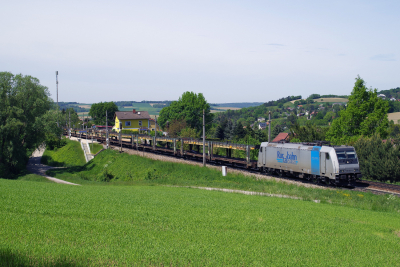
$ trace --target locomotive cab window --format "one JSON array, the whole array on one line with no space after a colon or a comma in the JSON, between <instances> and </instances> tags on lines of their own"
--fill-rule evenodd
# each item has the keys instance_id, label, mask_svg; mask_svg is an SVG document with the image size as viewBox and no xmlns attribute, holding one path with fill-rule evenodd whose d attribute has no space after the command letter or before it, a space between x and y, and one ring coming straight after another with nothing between
<instances>
[{"instance_id":1,"label":"locomotive cab window","mask_svg":"<svg viewBox=\"0 0 400 267\"><path fill-rule=\"evenodd\" d=\"M329 153L326 153L326 160L327 160L331 159L329 157Z\"/></svg>"},{"instance_id":2,"label":"locomotive cab window","mask_svg":"<svg viewBox=\"0 0 400 267\"><path fill-rule=\"evenodd\" d=\"M337 151L337 156L339 160L342 159L346 159L346 155L345 151Z\"/></svg>"},{"instance_id":3,"label":"locomotive cab window","mask_svg":"<svg viewBox=\"0 0 400 267\"><path fill-rule=\"evenodd\" d=\"M354 151L347 151L346 155L347 153L347 158L350 159L355 159L356 157L356 155Z\"/></svg>"}]
</instances>

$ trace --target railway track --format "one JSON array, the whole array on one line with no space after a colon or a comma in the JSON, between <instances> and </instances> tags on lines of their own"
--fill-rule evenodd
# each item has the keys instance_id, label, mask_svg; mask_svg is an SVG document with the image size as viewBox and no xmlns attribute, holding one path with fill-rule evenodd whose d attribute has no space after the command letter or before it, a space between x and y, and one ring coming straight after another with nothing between
<instances>
[{"instance_id":1,"label":"railway track","mask_svg":"<svg viewBox=\"0 0 400 267\"><path fill-rule=\"evenodd\" d=\"M395 185L377 182L368 181L362 180L357 180L354 186L348 187L341 187L345 189L363 192L369 192L380 195L385 194L392 194L400 198L400 185ZM256 170L251 168L247 168L237 165L233 162L231 162L231 166L229 168L239 171L254 174L265 176L269 176L278 179L283 179L299 183L325 187L328 188L335 188L338 186L311 182L307 180L294 177L283 177L278 175L262 173ZM138 150L148 152L159 155L165 156L171 158L177 158L173 154L167 153L173 151L170 149L165 149L165 151L155 151L151 149L151 146L146 145L142 145L136 148L132 148L130 142L123 141L120 144L119 141L112 142L114 141L110 140L110 146L116 149L122 147L125 149ZM183 159L197 162L201 162L203 158L195 153L190 153ZM226 166L226 162L208 162L207 164L215 166L221 166L222 163ZM97 140L103 142L106 140Z\"/></svg>"},{"instance_id":2,"label":"railway track","mask_svg":"<svg viewBox=\"0 0 400 267\"><path fill-rule=\"evenodd\" d=\"M375 194L381 194L379 195L386 194L392 194L396 196L400 197L400 185L387 184L385 183L362 180L358 180L355 185L354 190L358 191L367 192L371 192Z\"/></svg>"}]
</instances>

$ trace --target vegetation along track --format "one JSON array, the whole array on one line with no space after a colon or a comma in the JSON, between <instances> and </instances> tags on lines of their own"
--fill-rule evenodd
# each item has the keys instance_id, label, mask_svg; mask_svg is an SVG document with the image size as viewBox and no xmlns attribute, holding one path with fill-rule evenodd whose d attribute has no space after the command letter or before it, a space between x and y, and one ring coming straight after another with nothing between
<instances>
[{"instance_id":1,"label":"vegetation along track","mask_svg":"<svg viewBox=\"0 0 400 267\"><path fill-rule=\"evenodd\" d=\"M386 194L388 193L400 197L400 185L387 184L385 183L362 180L358 180L355 185L354 190L367 192L371 192L375 194Z\"/></svg>"},{"instance_id":2,"label":"vegetation along track","mask_svg":"<svg viewBox=\"0 0 400 267\"><path fill-rule=\"evenodd\" d=\"M247 169L243 167L232 164L229 168L246 175L254 175L259 179L272 178L281 180L283 179L288 182L308 187L321 187L333 189L337 186L321 183L315 183L311 181L304 179L294 177L282 176L275 175L270 173L262 173L255 169L249 168ZM341 187L344 189L360 191L365 192L370 192L376 194L392 194L396 196L400 197L400 186L378 182L367 181L363 180L357 180L354 186ZM129 142L123 142L122 143L123 151L129 152L127 151L137 152L141 151L139 154L146 148L145 152L157 155L156 160L160 160L160 156L170 159L183 159L179 162L189 162L188 161L201 165L202 158L198 157L184 157L186 158L179 157L160 151L152 151L150 146L143 145L139 147L139 151L135 148L131 148L128 146ZM220 162L217 163L208 161L207 164L213 166L221 166ZM122 147L119 145L115 145L111 142L110 147L115 149L119 149ZM82 137L85 138L84 134Z\"/></svg>"}]
</instances>

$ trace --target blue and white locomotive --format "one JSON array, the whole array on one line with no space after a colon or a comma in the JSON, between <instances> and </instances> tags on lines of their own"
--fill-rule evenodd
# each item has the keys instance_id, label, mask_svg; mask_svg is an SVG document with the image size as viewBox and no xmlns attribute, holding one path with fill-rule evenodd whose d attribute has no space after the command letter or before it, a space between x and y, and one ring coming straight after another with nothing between
<instances>
[{"instance_id":1,"label":"blue and white locomotive","mask_svg":"<svg viewBox=\"0 0 400 267\"><path fill-rule=\"evenodd\" d=\"M348 146L333 146L321 145L321 143L273 143L263 142L260 146L257 166L261 171L266 172L276 173L281 176L286 175L317 181L323 181L330 184L352 184L357 178L361 178L358 159L354 147Z\"/></svg>"}]
</instances>

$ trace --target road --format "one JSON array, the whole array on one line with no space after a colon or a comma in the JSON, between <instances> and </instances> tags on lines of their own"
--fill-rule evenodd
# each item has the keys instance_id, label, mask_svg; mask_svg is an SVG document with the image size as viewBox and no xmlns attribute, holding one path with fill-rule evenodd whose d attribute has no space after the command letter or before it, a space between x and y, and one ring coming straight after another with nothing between
<instances>
[{"instance_id":1,"label":"road","mask_svg":"<svg viewBox=\"0 0 400 267\"><path fill-rule=\"evenodd\" d=\"M40 163L41 162L41 158L44 152L45 148L45 146L40 146L39 148L35 150L30 158L28 163L27 166L27 170L32 173L35 174L40 175L56 183L74 185L80 185L73 183L69 182L52 177L46 175L46 171L50 169L56 168L58 167L53 167L45 165Z\"/></svg>"}]
</instances>

